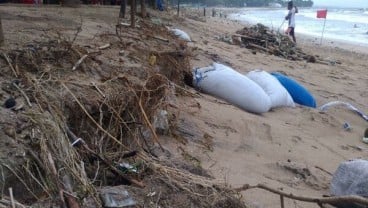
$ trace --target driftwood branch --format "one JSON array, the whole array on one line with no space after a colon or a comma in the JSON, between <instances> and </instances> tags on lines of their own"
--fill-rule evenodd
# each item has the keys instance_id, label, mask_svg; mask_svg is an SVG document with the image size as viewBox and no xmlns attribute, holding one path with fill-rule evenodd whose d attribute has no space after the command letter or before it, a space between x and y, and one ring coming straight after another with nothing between
<instances>
[{"instance_id":1,"label":"driftwood branch","mask_svg":"<svg viewBox=\"0 0 368 208\"><path fill-rule=\"evenodd\" d=\"M31 107L32 107L32 105L29 98L23 90L15 83L13 83L13 87L14 85L21 93L26 100L27 104Z\"/></svg>"},{"instance_id":2,"label":"driftwood branch","mask_svg":"<svg viewBox=\"0 0 368 208\"><path fill-rule=\"evenodd\" d=\"M9 57L8 56L8 55L3 52L2 53L3 56L7 62L9 66L13 72L16 78L17 77L18 77L17 73L11 62Z\"/></svg>"},{"instance_id":3,"label":"driftwood branch","mask_svg":"<svg viewBox=\"0 0 368 208\"><path fill-rule=\"evenodd\" d=\"M148 36L161 41L165 42L169 42L169 40L165 38L157 36L149 35Z\"/></svg>"},{"instance_id":4,"label":"driftwood branch","mask_svg":"<svg viewBox=\"0 0 368 208\"><path fill-rule=\"evenodd\" d=\"M265 185L263 184L254 185L254 186L247 184L246 184L241 187L234 190L239 191L245 191L250 189L254 189L256 188L265 190L281 196L284 198L284 197L300 201L306 202L315 203L319 205L326 204L331 204L335 205L342 204L354 204L354 203L367 206L368 204L368 199L367 199L363 197L353 195L345 196L336 196L320 198L308 197L295 195L291 193L287 193ZM281 201L282 205L283 203L283 199Z\"/></svg>"}]
</instances>

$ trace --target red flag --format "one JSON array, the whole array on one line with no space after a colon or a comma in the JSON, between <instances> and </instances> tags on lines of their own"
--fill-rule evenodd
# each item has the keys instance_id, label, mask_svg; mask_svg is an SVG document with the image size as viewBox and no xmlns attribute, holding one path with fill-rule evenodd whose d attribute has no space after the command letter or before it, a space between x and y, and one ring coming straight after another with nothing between
<instances>
[{"instance_id":1,"label":"red flag","mask_svg":"<svg viewBox=\"0 0 368 208\"><path fill-rule=\"evenodd\" d=\"M323 9L325 10L317 10L317 18L326 18L327 14L327 9Z\"/></svg>"}]
</instances>

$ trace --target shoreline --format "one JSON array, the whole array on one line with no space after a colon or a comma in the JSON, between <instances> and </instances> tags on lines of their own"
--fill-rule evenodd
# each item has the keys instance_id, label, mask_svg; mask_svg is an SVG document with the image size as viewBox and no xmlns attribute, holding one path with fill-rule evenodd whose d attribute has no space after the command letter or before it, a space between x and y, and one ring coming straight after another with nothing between
<instances>
[{"instance_id":1,"label":"shoreline","mask_svg":"<svg viewBox=\"0 0 368 208\"><path fill-rule=\"evenodd\" d=\"M363 53L368 53L368 43L349 40L344 39L340 38L329 37L325 34L323 38L322 45L326 45L330 47L336 47L352 51ZM219 10L225 12L230 20L237 22L245 26L251 26L257 24L250 21L235 18L237 14L238 16L243 11L265 10L269 11L276 10L282 10L282 8L246 8L248 7L240 8L226 8L218 7ZM311 43L318 46L320 41L321 36L317 35L307 34L308 33L299 32L296 27L296 34L297 40L301 39L303 43L309 44ZM263 23L260 23L266 26L275 30L277 29L277 27L268 25ZM368 33L367 36L368 38Z\"/></svg>"}]
</instances>

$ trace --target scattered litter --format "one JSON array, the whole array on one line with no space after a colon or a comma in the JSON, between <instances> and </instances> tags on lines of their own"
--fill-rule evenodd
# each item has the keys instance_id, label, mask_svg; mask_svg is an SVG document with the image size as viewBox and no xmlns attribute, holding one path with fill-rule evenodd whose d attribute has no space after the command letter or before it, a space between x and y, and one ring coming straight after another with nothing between
<instances>
[{"instance_id":1,"label":"scattered litter","mask_svg":"<svg viewBox=\"0 0 368 208\"><path fill-rule=\"evenodd\" d=\"M189 35L185 32L179 29L168 29L171 31L177 36L180 38L189 42L191 42L191 39Z\"/></svg>"},{"instance_id":2,"label":"scattered litter","mask_svg":"<svg viewBox=\"0 0 368 208\"><path fill-rule=\"evenodd\" d=\"M319 108L321 111L325 111L329 109L328 108L335 106L341 105L348 109L353 111L355 112L365 120L368 121L368 115L365 114L361 111L349 103L340 101L333 101L326 104L325 104Z\"/></svg>"},{"instance_id":3,"label":"scattered litter","mask_svg":"<svg viewBox=\"0 0 368 208\"><path fill-rule=\"evenodd\" d=\"M101 191L100 195L104 206L103 207L113 208L117 208L128 207L136 205L136 203L129 194L127 190L122 186L118 186L116 187L106 187L102 190Z\"/></svg>"},{"instance_id":4,"label":"scattered litter","mask_svg":"<svg viewBox=\"0 0 368 208\"><path fill-rule=\"evenodd\" d=\"M368 144L368 128L367 128L364 133L364 135L362 139L363 142L367 144Z\"/></svg>"},{"instance_id":5,"label":"scattered litter","mask_svg":"<svg viewBox=\"0 0 368 208\"><path fill-rule=\"evenodd\" d=\"M148 197L152 197L156 195L156 192L153 191L153 192L148 193L147 196Z\"/></svg>"},{"instance_id":6,"label":"scattered litter","mask_svg":"<svg viewBox=\"0 0 368 208\"><path fill-rule=\"evenodd\" d=\"M151 18L151 22L156 25L162 25L162 23L161 19L157 18Z\"/></svg>"},{"instance_id":7,"label":"scattered litter","mask_svg":"<svg viewBox=\"0 0 368 208\"><path fill-rule=\"evenodd\" d=\"M156 64L157 58L155 55L151 55L149 58L149 63L152 67L153 66Z\"/></svg>"},{"instance_id":8,"label":"scattered litter","mask_svg":"<svg viewBox=\"0 0 368 208\"><path fill-rule=\"evenodd\" d=\"M97 49L102 50L109 48L111 46L108 42L108 44L106 44L102 46L101 46Z\"/></svg>"},{"instance_id":9,"label":"scattered litter","mask_svg":"<svg viewBox=\"0 0 368 208\"><path fill-rule=\"evenodd\" d=\"M167 135L169 132L170 127L169 125L168 116L168 112L165 110L159 110L159 111L154 117L153 125L157 133L163 135Z\"/></svg>"},{"instance_id":10,"label":"scattered litter","mask_svg":"<svg viewBox=\"0 0 368 208\"><path fill-rule=\"evenodd\" d=\"M364 143L368 144L368 137L363 137L362 140Z\"/></svg>"},{"instance_id":11,"label":"scattered litter","mask_svg":"<svg viewBox=\"0 0 368 208\"><path fill-rule=\"evenodd\" d=\"M124 172L131 172L138 173L138 172L137 168L133 166L128 163L122 162L124 163L120 163L119 165L119 169L120 169Z\"/></svg>"},{"instance_id":12,"label":"scattered litter","mask_svg":"<svg viewBox=\"0 0 368 208\"><path fill-rule=\"evenodd\" d=\"M359 159L357 160L347 161L340 164L333 176L330 189L332 195L337 196L356 195L366 197L368 196L368 161Z\"/></svg>"},{"instance_id":13,"label":"scattered litter","mask_svg":"<svg viewBox=\"0 0 368 208\"><path fill-rule=\"evenodd\" d=\"M233 44L233 38L232 37L227 35L222 35L224 36L215 36L215 39L225 42L231 44Z\"/></svg>"},{"instance_id":14,"label":"scattered litter","mask_svg":"<svg viewBox=\"0 0 368 208\"><path fill-rule=\"evenodd\" d=\"M16 102L14 98L12 97L9 98L5 101L4 106L6 108L12 108L16 106Z\"/></svg>"},{"instance_id":15,"label":"scattered litter","mask_svg":"<svg viewBox=\"0 0 368 208\"><path fill-rule=\"evenodd\" d=\"M347 122L346 121L343 125L344 130L348 131L352 131L350 130L352 129L349 123Z\"/></svg>"}]
</instances>

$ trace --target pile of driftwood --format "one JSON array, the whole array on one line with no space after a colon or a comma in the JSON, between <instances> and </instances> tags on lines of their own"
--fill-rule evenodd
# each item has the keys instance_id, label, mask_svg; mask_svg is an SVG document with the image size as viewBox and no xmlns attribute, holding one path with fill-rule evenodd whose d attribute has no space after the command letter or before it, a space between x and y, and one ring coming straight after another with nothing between
<instances>
[{"instance_id":1,"label":"pile of driftwood","mask_svg":"<svg viewBox=\"0 0 368 208\"><path fill-rule=\"evenodd\" d=\"M261 24L258 24L253 26L244 28L236 32L236 34L232 36L233 43L238 44L247 48L254 50L254 53L258 51L268 53L277 56L283 57L290 60L296 60L300 61L305 60L308 62L326 64L328 65L338 63L337 61L333 62L320 59L319 57L307 54L300 49L301 48L296 47L294 42L287 36L276 31L276 32Z\"/></svg>"},{"instance_id":2,"label":"pile of driftwood","mask_svg":"<svg viewBox=\"0 0 368 208\"><path fill-rule=\"evenodd\" d=\"M116 36L102 34L96 37L96 42L109 42L102 46L93 45L86 47L61 36L54 37L49 34L51 40L31 43L15 49L0 50L0 98L14 98L14 107L7 109L0 106L0 137L8 143L16 143L13 152L21 152L11 160L0 160L2 179L0 185L9 192L8 197L0 199L0 208L12 203L16 207L67 207L72 208L113 207L108 204L124 203L125 198L131 203L141 207L151 204L162 207L245 207L237 193L205 176L191 173L191 164L185 161L172 163L169 156L159 157L169 152L159 142L160 132L165 132L158 128L159 113L165 111L167 116L162 116L167 129L164 136L172 136L170 132L174 130L179 109L175 102L176 95L185 90L184 81L185 75L190 74L189 52L185 50L187 46L173 35L163 25L155 26L148 21L140 21L140 27L123 27L121 34L118 27ZM107 188L111 186L117 189L119 193L102 193L101 188ZM131 198L122 195L122 188L129 191ZM119 199L110 200L114 196Z\"/></svg>"}]
</instances>

